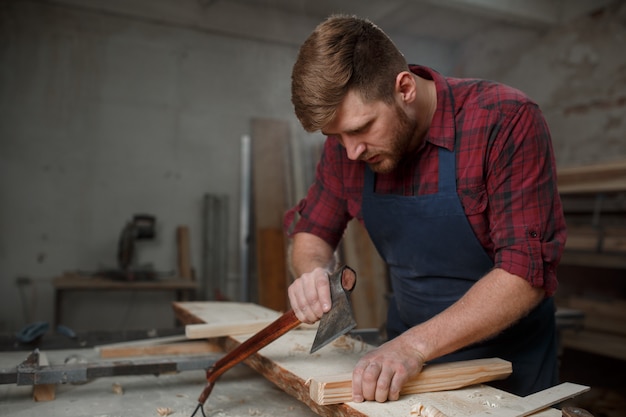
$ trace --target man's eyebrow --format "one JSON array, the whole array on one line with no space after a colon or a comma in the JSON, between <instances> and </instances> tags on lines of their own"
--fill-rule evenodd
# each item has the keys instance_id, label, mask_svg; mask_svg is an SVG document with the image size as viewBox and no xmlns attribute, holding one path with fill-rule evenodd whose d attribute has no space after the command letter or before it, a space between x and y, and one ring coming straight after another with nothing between
<instances>
[{"instance_id":1,"label":"man's eyebrow","mask_svg":"<svg viewBox=\"0 0 626 417\"><path fill-rule=\"evenodd\" d=\"M354 128L346 130L346 133L358 133L362 131L367 129L374 121L373 119L369 119L363 124Z\"/></svg>"},{"instance_id":2,"label":"man's eyebrow","mask_svg":"<svg viewBox=\"0 0 626 417\"><path fill-rule=\"evenodd\" d=\"M358 133L362 131L367 129L374 121L373 119L370 119L363 124L355 127L354 128L346 129L343 133L351 134ZM323 135L328 136L330 136L337 135L337 133L332 133L322 130L320 131Z\"/></svg>"}]
</instances>

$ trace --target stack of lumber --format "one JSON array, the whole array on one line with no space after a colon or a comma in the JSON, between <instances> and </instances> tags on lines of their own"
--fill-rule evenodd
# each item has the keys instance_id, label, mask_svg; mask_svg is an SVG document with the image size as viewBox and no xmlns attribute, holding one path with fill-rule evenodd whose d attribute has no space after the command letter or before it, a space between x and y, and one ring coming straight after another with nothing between
<instances>
[{"instance_id":1,"label":"stack of lumber","mask_svg":"<svg viewBox=\"0 0 626 417\"><path fill-rule=\"evenodd\" d=\"M626 191L626 160L619 160L583 166L562 168L558 170L558 187L560 194L589 193Z\"/></svg>"},{"instance_id":2,"label":"stack of lumber","mask_svg":"<svg viewBox=\"0 0 626 417\"><path fill-rule=\"evenodd\" d=\"M626 360L626 301L617 299L595 299L576 296L571 296L567 301L567 307L584 311L585 316L582 329L565 330L562 335L563 346L611 357L622 360Z\"/></svg>"},{"instance_id":3,"label":"stack of lumber","mask_svg":"<svg viewBox=\"0 0 626 417\"><path fill-rule=\"evenodd\" d=\"M626 268L626 160L621 160L584 166L562 168L558 172L558 188L562 199L565 216L568 226L568 236L562 261L563 264L612 268Z\"/></svg>"},{"instance_id":4,"label":"stack of lumber","mask_svg":"<svg viewBox=\"0 0 626 417\"><path fill-rule=\"evenodd\" d=\"M287 393L308 405L313 411L322 416L380 417L409 416L412 409L419 403L435 407L448 417L457 417L484 413L505 412L519 408L521 398L482 384L457 389L459 380L470 378L469 383L479 382L484 370L493 366L500 367L500 377L511 371L508 365L499 359L489 360L475 367L465 368L458 363L450 365L457 370L450 370L448 366L432 367L422 377L427 383L451 390L403 395L399 401L382 403L371 402L357 403L351 402L325 405L319 404L311 396L310 387L323 381L330 375L349 375L359 358L374 347L344 336L313 354L308 354L317 330L309 328L292 330L247 359L245 363L260 373ZM224 305L217 302L199 303L174 303L173 307L178 319L185 324L209 324L217 317L223 317ZM219 340L226 350L232 350L252 335L232 335ZM541 417L560 417L561 413L554 409L547 409L534 415ZM341 380L339 384L342 392L350 381ZM246 305L239 305L238 309L245 309ZM449 382L458 384L448 386Z\"/></svg>"}]
</instances>

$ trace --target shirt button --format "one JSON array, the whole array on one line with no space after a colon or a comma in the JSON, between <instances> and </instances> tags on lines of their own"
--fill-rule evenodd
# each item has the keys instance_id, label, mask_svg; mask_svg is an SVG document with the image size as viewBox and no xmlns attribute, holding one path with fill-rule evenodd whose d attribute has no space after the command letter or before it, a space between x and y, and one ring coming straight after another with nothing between
<instances>
[{"instance_id":1,"label":"shirt button","mask_svg":"<svg viewBox=\"0 0 626 417\"><path fill-rule=\"evenodd\" d=\"M535 238L538 236L537 232L533 231L532 231L529 233L530 237Z\"/></svg>"}]
</instances>

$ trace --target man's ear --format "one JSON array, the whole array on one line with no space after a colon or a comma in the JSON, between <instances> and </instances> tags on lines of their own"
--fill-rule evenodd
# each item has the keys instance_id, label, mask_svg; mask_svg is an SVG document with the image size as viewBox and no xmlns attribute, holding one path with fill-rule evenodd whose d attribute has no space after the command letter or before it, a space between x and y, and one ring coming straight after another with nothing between
<instances>
[{"instance_id":1,"label":"man's ear","mask_svg":"<svg viewBox=\"0 0 626 417\"><path fill-rule=\"evenodd\" d=\"M403 103L409 103L415 100L416 96L416 90L417 88L415 80L412 74L407 71L403 71L396 76L395 89L396 92Z\"/></svg>"}]
</instances>

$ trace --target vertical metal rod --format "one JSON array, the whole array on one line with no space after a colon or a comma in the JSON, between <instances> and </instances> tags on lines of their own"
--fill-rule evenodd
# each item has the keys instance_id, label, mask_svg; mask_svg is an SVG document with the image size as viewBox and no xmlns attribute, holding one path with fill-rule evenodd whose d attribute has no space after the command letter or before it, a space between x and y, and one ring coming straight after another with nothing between
<instances>
[{"instance_id":1,"label":"vertical metal rod","mask_svg":"<svg viewBox=\"0 0 626 417\"><path fill-rule=\"evenodd\" d=\"M243 135L241 139L241 173L240 206L240 238L239 242L240 248L240 289L241 293L240 297L242 302L248 301L249 297L249 261L250 215L251 168L251 140L249 135Z\"/></svg>"}]
</instances>

